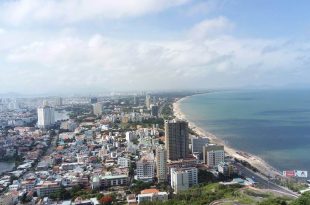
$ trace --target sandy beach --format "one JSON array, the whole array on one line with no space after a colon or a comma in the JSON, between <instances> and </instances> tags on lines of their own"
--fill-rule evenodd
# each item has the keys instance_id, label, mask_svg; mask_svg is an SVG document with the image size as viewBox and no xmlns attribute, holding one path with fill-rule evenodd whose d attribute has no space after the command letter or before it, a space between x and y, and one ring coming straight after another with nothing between
<instances>
[{"instance_id":1,"label":"sandy beach","mask_svg":"<svg viewBox=\"0 0 310 205\"><path fill-rule=\"evenodd\" d=\"M262 159L255 155L238 150L226 145L224 141L215 135L202 129L194 124L194 123L188 120L185 115L181 111L180 106L179 106L182 101L189 97L189 96L180 99L173 104L173 111L176 118L188 121L189 125L190 128L194 130L197 134L201 136L205 136L209 138L211 143L222 145L224 145L226 154L237 159L246 161L256 168L262 173L266 176L270 176L273 177L277 175L281 175L281 173Z\"/></svg>"}]
</instances>

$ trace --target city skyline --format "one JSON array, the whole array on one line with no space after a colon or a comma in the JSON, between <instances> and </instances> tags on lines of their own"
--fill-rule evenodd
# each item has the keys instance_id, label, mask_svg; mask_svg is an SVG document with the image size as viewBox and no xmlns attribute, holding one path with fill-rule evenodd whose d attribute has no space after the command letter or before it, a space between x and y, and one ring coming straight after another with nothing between
<instances>
[{"instance_id":1,"label":"city skyline","mask_svg":"<svg viewBox=\"0 0 310 205\"><path fill-rule=\"evenodd\" d=\"M226 88L309 88L310 76L308 67L310 42L308 38L310 23L304 20L310 17L306 10L310 3L302 0L297 4L290 1L254 1L248 2L244 0L233 1L225 0L183 0L167 1L149 0L142 2L137 0L125 1L94 1L90 2L83 0L74 2L69 0L57 1L21 0L15 1L1 0L0 5L0 53L2 57L0 63L0 80L1 84L0 93L49 94L97 93L106 92L136 90L217 89Z\"/></svg>"}]
</instances>

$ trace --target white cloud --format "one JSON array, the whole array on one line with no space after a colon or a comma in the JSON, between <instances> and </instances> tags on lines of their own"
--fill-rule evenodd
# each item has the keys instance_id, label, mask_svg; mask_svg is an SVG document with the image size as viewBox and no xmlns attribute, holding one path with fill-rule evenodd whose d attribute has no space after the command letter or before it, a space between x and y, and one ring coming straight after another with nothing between
<instances>
[{"instance_id":1,"label":"white cloud","mask_svg":"<svg viewBox=\"0 0 310 205\"><path fill-rule=\"evenodd\" d=\"M232 30L234 26L234 24L226 18L221 16L213 19L207 19L197 24L191 29L189 33L191 37L195 38L199 40L216 36L225 32Z\"/></svg>"},{"instance_id":2,"label":"white cloud","mask_svg":"<svg viewBox=\"0 0 310 205\"><path fill-rule=\"evenodd\" d=\"M6 31L4 29L0 28L0 35L5 33Z\"/></svg>"},{"instance_id":3,"label":"white cloud","mask_svg":"<svg viewBox=\"0 0 310 205\"><path fill-rule=\"evenodd\" d=\"M110 38L101 34L95 34L87 37L83 37L60 31L61 35L52 35L39 39L35 36L27 35L27 40L20 45L6 46L4 51L0 44L0 53L3 57L4 66L0 66L1 73L0 78L1 86L0 91L11 88L27 90L29 92L41 92L70 89L79 90L84 88L91 89L148 89L203 88L250 86L256 86L264 84L274 86L296 82L305 83L309 81L310 73L307 68L310 61L309 49L310 43L304 42L292 42L281 39L240 39L226 33L227 28L231 27L231 22L223 17L209 19L195 25L185 33L191 33L184 38L172 41L139 41ZM9 42L14 40L15 36L10 40L10 32L6 33L0 37ZM217 30L217 35L212 34L213 30ZM200 32L198 37L196 32Z\"/></svg>"},{"instance_id":4,"label":"white cloud","mask_svg":"<svg viewBox=\"0 0 310 205\"><path fill-rule=\"evenodd\" d=\"M150 13L158 12L165 9L181 5L186 3L190 0L112 0L67 0L17 0L15 1L5 1L0 4L0 11L1 9L0 18L4 22L17 25L24 23L46 23L51 22L63 24L64 23L71 23L85 20L104 19L116 19L126 17L135 17Z\"/></svg>"}]
</instances>

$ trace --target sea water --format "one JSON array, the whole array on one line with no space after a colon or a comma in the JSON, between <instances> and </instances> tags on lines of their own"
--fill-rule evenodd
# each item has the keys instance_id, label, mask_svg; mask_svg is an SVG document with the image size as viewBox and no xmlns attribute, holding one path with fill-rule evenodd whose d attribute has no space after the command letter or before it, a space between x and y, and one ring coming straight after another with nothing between
<instances>
[{"instance_id":1,"label":"sea water","mask_svg":"<svg viewBox=\"0 0 310 205\"><path fill-rule=\"evenodd\" d=\"M210 132L223 139L225 143L234 148L254 154L260 157L279 170L289 170L293 169L310 171L310 90L266 90L252 91L230 91L212 92L205 94L192 96L187 98L180 102L180 108L188 120L193 122L198 126L205 130Z\"/></svg>"}]
</instances>

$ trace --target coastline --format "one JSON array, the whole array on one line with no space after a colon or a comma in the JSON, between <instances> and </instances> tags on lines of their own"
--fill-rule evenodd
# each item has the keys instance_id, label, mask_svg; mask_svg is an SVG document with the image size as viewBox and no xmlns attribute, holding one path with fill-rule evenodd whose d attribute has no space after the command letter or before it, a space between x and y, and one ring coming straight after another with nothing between
<instances>
[{"instance_id":1,"label":"coastline","mask_svg":"<svg viewBox=\"0 0 310 205\"><path fill-rule=\"evenodd\" d=\"M173 103L173 111L174 115L176 118L188 121L189 125L190 128L195 131L198 135L203 136L205 136L209 138L211 143L222 145L224 145L225 153L230 156L239 160L242 160L247 162L252 166L256 168L261 173L265 175L266 176L274 177L280 175L281 175L281 173L265 161L259 157L250 153L245 152L240 150L238 150L227 145L226 145L224 141L215 135L197 126L193 122L188 120L185 114L181 111L180 107L180 103L191 96L187 96L185 97L180 99Z\"/></svg>"}]
</instances>

